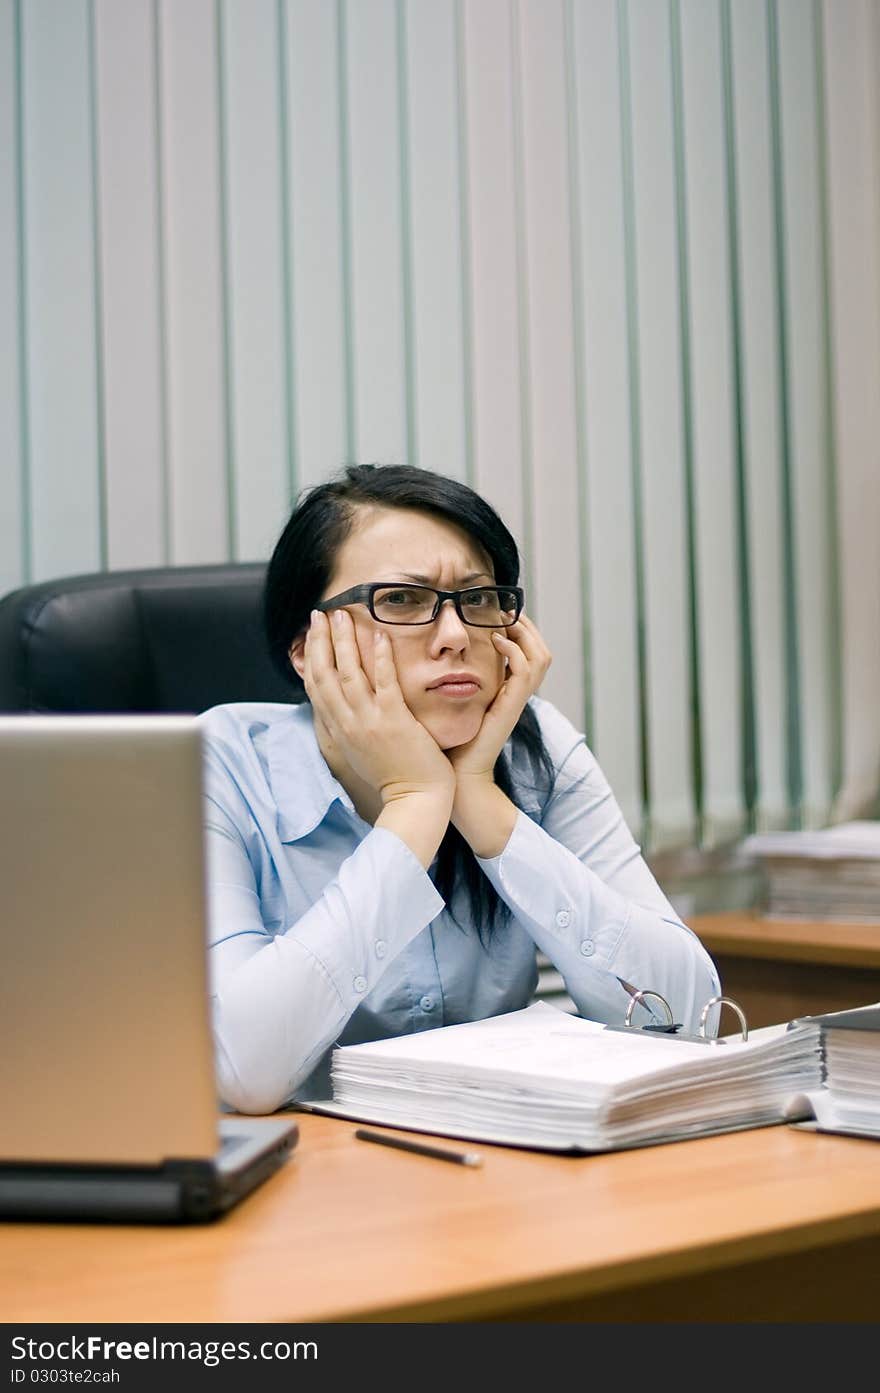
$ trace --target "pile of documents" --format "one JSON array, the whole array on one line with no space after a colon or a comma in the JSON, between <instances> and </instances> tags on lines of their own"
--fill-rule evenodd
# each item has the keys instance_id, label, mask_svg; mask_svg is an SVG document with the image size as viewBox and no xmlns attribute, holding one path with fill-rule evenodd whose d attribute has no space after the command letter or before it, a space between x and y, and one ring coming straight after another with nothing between
<instances>
[{"instance_id":1,"label":"pile of documents","mask_svg":"<svg viewBox=\"0 0 880 1393\"><path fill-rule=\"evenodd\" d=\"M825 1088L811 1099L817 1124L820 1130L837 1131L880 1138L880 1003L872 1006L832 1014L819 1018L822 1027L825 1076Z\"/></svg>"},{"instance_id":2,"label":"pile of documents","mask_svg":"<svg viewBox=\"0 0 880 1393\"><path fill-rule=\"evenodd\" d=\"M538 1002L521 1011L376 1042L338 1047L332 1056L332 1100L307 1104L310 1109L372 1122L476 1140L570 1152L604 1151L757 1126L812 1114L805 1095L822 1086L820 1027L811 1020L757 1030L744 1042L738 1037L715 1043L630 1029L616 1030Z\"/></svg>"},{"instance_id":3,"label":"pile of documents","mask_svg":"<svg viewBox=\"0 0 880 1393\"><path fill-rule=\"evenodd\" d=\"M764 914L774 918L880 923L880 821L854 821L815 831L795 831L753 835L743 842L741 851L760 860L765 875Z\"/></svg>"}]
</instances>

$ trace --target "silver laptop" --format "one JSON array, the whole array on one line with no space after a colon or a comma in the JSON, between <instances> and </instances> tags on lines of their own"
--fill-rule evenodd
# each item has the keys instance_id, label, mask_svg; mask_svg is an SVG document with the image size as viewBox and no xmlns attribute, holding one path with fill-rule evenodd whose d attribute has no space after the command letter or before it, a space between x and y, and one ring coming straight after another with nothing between
<instances>
[{"instance_id":1,"label":"silver laptop","mask_svg":"<svg viewBox=\"0 0 880 1393\"><path fill-rule=\"evenodd\" d=\"M206 899L201 797L201 732L195 717L184 716L0 716L0 1053L0 1218L165 1221L203 1220L221 1214L273 1172L289 1154L299 1135L293 1120L221 1118L216 1094L206 970Z\"/></svg>"}]
</instances>

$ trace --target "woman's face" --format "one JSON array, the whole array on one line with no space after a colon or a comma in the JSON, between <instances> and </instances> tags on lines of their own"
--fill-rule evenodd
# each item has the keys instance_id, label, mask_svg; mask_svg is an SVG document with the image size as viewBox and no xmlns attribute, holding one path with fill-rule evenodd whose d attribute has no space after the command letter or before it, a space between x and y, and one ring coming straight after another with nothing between
<instances>
[{"instance_id":1,"label":"woman's face","mask_svg":"<svg viewBox=\"0 0 880 1393\"><path fill-rule=\"evenodd\" d=\"M410 627L378 624L364 603L350 606L365 671L373 682L374 631L379 627L390 637L403 698L410 710L444 750L469 742L477 734L485 711L497 693L504 676L505 663L492 642L490 630L464 624L451 603L446 602L434 623ZM350 535L337 552L335 569L322 599L328 599L356 585L374 582L416 582L449 591L495 582L490 561L467 532L433 515L419 510L361 505ZM471 693L459 694L437 683L452 673L470 676L477 684Z\"/></svg>"}]
</instances>

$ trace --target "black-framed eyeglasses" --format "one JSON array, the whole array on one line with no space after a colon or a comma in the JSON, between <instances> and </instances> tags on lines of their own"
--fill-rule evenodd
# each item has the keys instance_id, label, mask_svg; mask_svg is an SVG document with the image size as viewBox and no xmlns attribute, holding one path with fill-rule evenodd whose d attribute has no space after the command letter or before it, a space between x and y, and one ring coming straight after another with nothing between
<instances>
[{"instance_id":1,"label":"black-framed eyeglasses","mask_svg":"<svg viewBox=\"0 0 880 1393\"><path fill-rule=\"evenodd\" d=\"M421 625L433 623L440 613L441 605L449 599L454 603L459 618L467 625L490 628L509 627L519 619L524 603L524 590L514 586L478 586L456 591L445 591L422 585L384 582L359 585L317 604L316 608L324 612L356 603L366 604L371 616L380 623L396 625Z\"/></svg>"}]
</instances>

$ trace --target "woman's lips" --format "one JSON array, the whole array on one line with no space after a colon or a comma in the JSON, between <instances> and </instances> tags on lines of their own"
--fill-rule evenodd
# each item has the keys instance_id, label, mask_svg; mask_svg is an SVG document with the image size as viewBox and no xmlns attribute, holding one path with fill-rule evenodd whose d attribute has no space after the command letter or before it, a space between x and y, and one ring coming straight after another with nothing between
<instances>
[{"instance_id":1,"label":"woman's lips","mask_svg":"<svg viewBox=\"0 0 880 1393\"><path fill-rule=\"evenodd\" d=\"M467 680L469 681L455 681L442 683L429 689L433 692L452 697L469 697L474 695L480 690L478 682Z\"/></svg>"}]
</instances>

